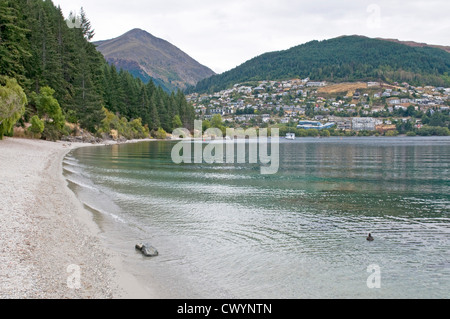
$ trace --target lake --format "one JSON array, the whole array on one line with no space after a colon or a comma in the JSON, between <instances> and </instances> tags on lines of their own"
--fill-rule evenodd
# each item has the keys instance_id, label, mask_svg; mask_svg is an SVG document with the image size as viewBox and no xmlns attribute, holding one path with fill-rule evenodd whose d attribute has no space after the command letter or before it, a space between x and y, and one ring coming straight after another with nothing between
<instances>
[{"instance_id":1,"label":"lake","mask_svg":"<svg viewBox=\"0 0 450 319\"><path fill-rule=\"evenodd\" d=\"M177 142L148 142L76 149L64 159L64 173L73 191L92 213L102 232L102 237L125 258L127 268L144 282L160 291L164 298L290 298L449 298L450 287L450 137L384 138L369 137L365 138L307 138L280 142L280 167L277 174L262 175L258 164L173 164L171 150ZM160 256L151 259L145 258L133 249L138 242L149 242L158 249ZM372 243L365 240L369 232L375 239Z\"/></svg>"}]
</instances>

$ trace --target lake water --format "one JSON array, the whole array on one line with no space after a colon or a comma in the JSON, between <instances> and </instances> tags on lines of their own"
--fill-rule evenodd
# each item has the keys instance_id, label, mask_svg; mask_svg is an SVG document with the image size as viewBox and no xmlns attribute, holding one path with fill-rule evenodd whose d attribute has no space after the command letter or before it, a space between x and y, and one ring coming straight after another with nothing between
<instances>
[{"instance_id":1,"label":"lake water","mask_svg":"<svg viewBox=\"0 0 450 319\"><path fill-rule=\"evenodd\" d=\"M106 241L124 257L127 266L140 280L157 289L165 298L448 298L450 293L450 138L343 138L282 140L280 147L280 169L276 175L261 175L258 164L174 164L171 159L171 151L176 142L150 142L76 149L64 159L64 173L77 197L92 211ZM160 256L151 259L145 258L133 249L138 242L149 242L159 250ZM376 239L370 243L365 239L370 232ZM380 271L374 274L369 267L374 265ZM379 285L369 289L368 281Z\"/></svg>"}]
</instances>

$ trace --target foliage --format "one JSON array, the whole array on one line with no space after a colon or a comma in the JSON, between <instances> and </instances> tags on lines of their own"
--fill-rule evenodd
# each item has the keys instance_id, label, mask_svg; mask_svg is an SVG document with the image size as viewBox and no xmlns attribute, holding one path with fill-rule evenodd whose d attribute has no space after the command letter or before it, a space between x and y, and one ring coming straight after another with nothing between
<instances>
[{"instance_id":1,"label":"foliage","mask_svg":"<svg viewBox=\"0 0 450 319\"><path fill-rule=\"evenodd\" d=\"M440 127L424 126L424 127L419 130L418 130L417 134L421 136L450 136L450 130L446 127Z\"/></svg>"},{"instance_id":2,"label":"foliage","mask_svg":"<svg viewBox=\"0 0 450 319\"><path fill-rule=\"evenodd\" d=\"M319 132L321 137L330 137L331 135L330 131L328 130L324 130Z\"/></svg>"},{"instance_id":3,"label":"foliage","mask_svg":"<svg viewBox=\"0 0 450 319\"><path fill-rule=\"evenodd\" d=\"M421 117L422 123L425 125L437 127L437 126L446 127L450 127L450 112L447 111L447 113L441 112L435 112L429 111Z\"/></svg>"},{"instance_id":4,"label":"foliage","mask_svg":"<svg viewBox=\"0 0 450 319\"><path fill-rule=\"evenodd\" d=\"M12 79L8 77L0 78L0 141L6 133L9 135L17 121L20 119L25 112L25 106L27 102L27 98L22 88L15 79Z\"/></svg>"},{"instance_id":5,"label":"foliage","mask_svg":"<svg viewBox=\"0 0 450 319\"><path fill-rule=\"evenodd\" d=\"M179 115L175 115L174 119L173 117L172 125L173 129L182 128L182 124L183 126L181 119Z\"/></svg>"},{"instance_id":6,"label":"foliage","mask_svg":"<svg viewBox=\"0 0 450 319\"><path fill-rule=\"evenodd\" d=\"M246 114L244 115L251 114L249 115L254 114L255 114L255 109L251 107L246 107L243 109L239 109L236 111L236 115L241 115Z\"/></svg>"},{"instance_id":7,"label":"foliage","mask_svg":"<svg viewBox=\"0 0 450 319\"><path fill-rule=\"evenodd\" d=\"M440 49L412 47L392 42L355 36L347 36L323 41L314 41L283 51L267 53L250 60L238 67L225 73L208 78L199 82L194 91L199 92L217 92L234 84L248 81L281 80L296 78L310 78L316 80L335 82L345 82L369 80L392 82L396 81L401 82L405 81L414 85L423 85L450 86L448 71L450 67L450 54Z\"/></svg>"},{"instance_id":8,"label":"foliage","mask_svg":"<svg viewBox=\"0 0 450 319\"><path fill-rule=\"evenodd\" d=\"M34 103L35 103L38 113L41 118L46 118L48 123L53 125L60 130L64 129L65 119L58 101L54 97L55 90L49 87L42 87L39 94L33 94L32 97Z\"/></svg>"},{"instance_id":9,"label":"foliage","mask_svg":"<svg viewBox=\"0 0 450 319\"><path fill-rule=\"evenodd\" d=\"M27 37L28 31L25 27L26 23L20 19L19 14L20 9L16 1L9 1L1 0L0 5L0 73L7 76L15 78L23 85L25 81L24 72L25 74L24 60L30 57L29 49L27 46Z\"/></svg>"},{"instance_id":10,"label":"foliage","mask_svg":"<svg viewBox=\"0 0 450 319\"><path fill-rule=\"evenodd\" d=\"M105 65L103 69L103 84L106 89L103 92L103 100L106 108L114 113L118 113L130 119L141 117L143 123L149 126L150 130L158 130L161 126L165 131L172 132L175 128L184 127L192 130L195 117L193 106L187 103L186 98L183 92L179 91L169 94L160 87L151 82L145 84L140 80L135 78L129 73L122 70L118 71L114 65Z\"/></svg>"},{"instance_id":11,"label":"foliage","mask_svg":"<svg viewBox=\"0 0 450 319\"><path fill-rule=\"evenodd\" d=\"M39 94L33 92L31 96L32 98L32 102L36 108L39 118L45 119L45 127L42 136L45 139L54 141L58 139L65 134L65 119L58 101L54 96L55 90L49 87L42 87Z\"/></svg>"},{"instance_id":12,"label":"foliage","mask_svg":"<svg viewBox=\"0 0 450 319\"><path fill-rule=\"evenodd\" d=\"M307 130L307 136L310 137L318 137L319 135L319 130L315 129L311 129Z\"/></svg>"},{"instance_id":13,"label":"foliage","mask_svg":"<svg viewBox=\"0 0 450 319\"><path fill-rule=\"evenodd\" d=\"M94 133L101 128L104 116L103 107L129 121L141 118L142 126L148 125L149 129L156 130L161 127L170 132L179 121L173 122L177 115L183 126L191 130L195 117L195 113L192 105L188 104L183 92L168 93L150 81L147 85L129 73L110 66L102 55L90 41L95 33L85 11L81 9L80 25L68 26L60 8L55 7L51 1L37 0L32 1L22 0L12 1L0 0L0 74L16 78L28 97L43 93L45 87L52 88L55 92L51 95L59 104L63 113L71 123L77 124ZM33 115L36 111L36 105L30 104L27 112Z\"/></svg>"},{"instance_id":14,"label":"foliage","mask_svg":"<svg viewBox=\"0 0 450 319\"><path fill-rule=\"evenodd\" d=\"M202 129L203 133L207 131L210 127L211 129L211 122L208 120L203 120L202 123Z\"/></svg>"},{"instance_id":15,"label":"foliage","mask_svg":"<svg viewBox=\"0 0 450 319\"><path fill-rule=\"evenodd\" d=\"M211 120L211 127L213 128L217 128L221 130L224 136L226 133L226 128L223 124L223 120L221 115L219 114L217 114L213 116Z\"/></svg>"},{"instance_id":16,"label":"foliage","mask_svg":"<svg viewBox=\"0 0 450 319\"><path fill-rule=\"evenodd\" d=\"M157 129L159 130L155 132L154 136L156 139L160 139L162 140L167 138L167 134L165 130L161 128L159 129Z\"/></svg>"},{"instance_id":17,"label":"foliage","mask_svg":"<svg viewBox=\"0 0 450 319\"><path fill-rule=\"evenodd\" d=\"M36 115L34 115L31 119L30 121L31 125L28 130L32 133L34 139L34 137L40 138L41 134L44 130L45 129L45 125L43 121Z\"/></svg>"},{"instance_id":18,"label":"foliage","mask_svg":"<svg viewBox=\"0 0 450 319\"><path fill-rule=\"evenodd\" d=\"M115 131L121 136L127 139L140 139L149 137L149 130L147 126L142 125L142 120L139 118L135 119L130 122L124 117L120 117L109 111L105 108L103 108L104 118L101 127L98 132L100 134L105 134L114 135L110 132Z\"/></svg>"},{"instance_id":19,"label":"foliage","mask_svg":"<svg viewBox=\"0 0 450 319\"><path fill-rule=\"evenodd\" d=\"M390 137L394 137L399 135L399 132L397 131L387 131L385 134L385 136Z\"/></svg>"}]
</instances>

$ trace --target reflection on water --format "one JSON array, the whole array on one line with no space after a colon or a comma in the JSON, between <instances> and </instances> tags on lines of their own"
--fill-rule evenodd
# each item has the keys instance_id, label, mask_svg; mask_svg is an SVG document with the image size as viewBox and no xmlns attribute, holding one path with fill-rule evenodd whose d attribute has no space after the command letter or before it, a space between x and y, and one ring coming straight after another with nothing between
<instances>
[{"instance_id":1,"label":"reflection on water","mask_svg":"<svg viewBox=\"0 0 450 319\"><path fill-rule=\"evenodd\" d=\"M450 290L450 216L449 180L450 138L350 138L346 139L333 138L283 141L280 146L280 171L274 175L261 175L257 164L173 164L170 155L174 142L155 142L77 149L65 159L65 174L79 198L94 211L108 241L124 255L136 275L161 289L167 297L221 298L225 297L258 298L447 298ZM131 250L137 241L149 241L161 251L158 259L146 260ZM369 289L366 284L368 276L367 267L374 264L381 266L382 289ZM365 239L370 231L376 240L369 244Z\"/></svg>"}]
</instances>

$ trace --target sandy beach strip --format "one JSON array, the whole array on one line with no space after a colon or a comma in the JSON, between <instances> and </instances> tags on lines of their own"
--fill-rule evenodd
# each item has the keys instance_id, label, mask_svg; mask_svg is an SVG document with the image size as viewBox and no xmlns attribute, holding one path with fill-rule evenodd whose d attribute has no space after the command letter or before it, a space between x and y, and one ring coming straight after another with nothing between
<instances>
[{"instance_id":1,"label":"sandy beach strip","mask_svg":"<svg viewBox=\"0 0 450 319\"><path fill-rule=\"evenodd\" d=\"M85 144L56 143L36 140L5 138L0 144L0 299L110 299L133 298L157 298L157 294L140 285L134 276L126 272L122 267L121 257L103 244L99 234L100 230L93 220L91 213L87 211L69 188L62 174L62 162L66 154L73 148L89 146Z\"/></svg>"}]
</instances>

